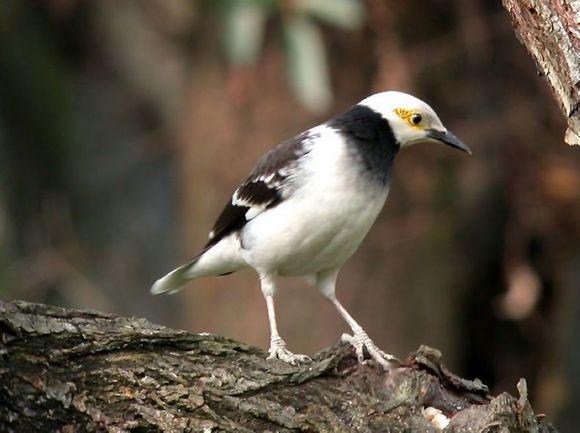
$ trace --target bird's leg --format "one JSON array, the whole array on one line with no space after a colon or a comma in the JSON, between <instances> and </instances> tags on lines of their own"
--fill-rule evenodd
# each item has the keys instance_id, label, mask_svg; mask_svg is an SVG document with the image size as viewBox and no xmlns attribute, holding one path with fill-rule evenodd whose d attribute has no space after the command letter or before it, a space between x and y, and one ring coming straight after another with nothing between
<instances>
[{"instance_id":1,"label":"bird's leg","mask_svg":"<svg viewBox=\"0 0 580 433\"><path fill-rule=\"evenodd\" d=\"M400 362L397 358L380 350L361 327L336 298L335 291L336 280L338 273L338 269L317 274L317 284L323 295L332 302L337 310L353 331L353 335L342 334L341 341L351 344L355 349L359 362L364 362L364 350L366 349L370 356L387 370L391 369L394 365Z\"/></svg>"},{"instance_id":2,"label":"bird's leg","mask_svg":"<svg viewBox=\"0 0 580 433\"><path fill-rule=\"evenodd\" d=\"M311 358L305 355L295 354L289 351L286 347L286 343L279 335L277 327L274 303L275 286L272 277L266 276L260 276L262 291L266 301L270 330L270 346L268 359L278 359L294 365L311 361Z\"/></svg>"},{"instance_id":3,"label":"bird's leg","mask_svg":"<svg viewBox=\"0 0 580 433\"><path fill-rule=\"evenodd\" d=\"M378 348L362 328L352 317L339 301L335 297L330 299L339 313L345 320L351 328L354 335L344 334L341 337L341 341L352 345L355 349L359 362L363 362L364 358L364 350L366 349L370 356L387 370L391 369L395 364L400 363L398 359L392 355L386 353Z\"/></svg>"}]
</instances>

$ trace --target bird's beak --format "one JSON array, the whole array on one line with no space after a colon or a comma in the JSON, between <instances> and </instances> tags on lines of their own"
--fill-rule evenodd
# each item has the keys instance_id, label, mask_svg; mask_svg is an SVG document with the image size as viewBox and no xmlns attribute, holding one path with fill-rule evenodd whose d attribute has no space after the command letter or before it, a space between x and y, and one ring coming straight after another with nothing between
<instances>
[{"instance_id":1,"label":"bird's beak","mask_svg":"<svg viewBox=\"0 0 580 433\"><path fill-rule=\"evenodd\" d=\"M442 131L433 129L429 129L426 136L431 139L435 140L463 151L471 155L472 152L467 145L466 145L453 134L449 131Z\"/></svg>"}]
</instances>

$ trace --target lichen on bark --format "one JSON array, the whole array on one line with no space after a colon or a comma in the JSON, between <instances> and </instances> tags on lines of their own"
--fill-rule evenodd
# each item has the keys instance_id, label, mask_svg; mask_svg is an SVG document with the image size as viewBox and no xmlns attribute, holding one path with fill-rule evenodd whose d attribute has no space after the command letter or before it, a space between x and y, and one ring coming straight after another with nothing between
<instances>
[{"instance_id":1,"label":"lichen on bark","mask_svg":"<svg viewBox=\"0 0 580 433\"><path fill-rule=\"evenodd\" d=\"M527 399L525 382L520 382L518 399L505 393L493 398L483 383L459 378L444 368L439 351L425 347L412 354L396 369L386 372L372 362L358 365L352 349L342 344L318 353L311 364L295 367L279 361L268 361L260 349L222 337L169 329L138 318L126 318L90 311L81 311L15 301L0 304L0 431L13 432L202 432L430 432L442 431L449 432L556 432L554 428L535 415Z\"/></svg>"}]
</instances>

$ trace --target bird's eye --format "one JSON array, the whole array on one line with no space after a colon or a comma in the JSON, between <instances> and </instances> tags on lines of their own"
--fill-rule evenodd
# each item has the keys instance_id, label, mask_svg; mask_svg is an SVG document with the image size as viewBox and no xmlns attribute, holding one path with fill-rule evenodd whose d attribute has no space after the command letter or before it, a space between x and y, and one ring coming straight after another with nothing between
<instances>
[{"instance_id":1,"label":"bird's eye","mask_svg":"<svg viewBox=\"0 0 580 433\"><path fill-rule=\"evenodd\" d=\"M411 115L410 119L411 121L414 125L418 125L422 121L422 117L421 114L416 113L412 115Z\"/></svg>"}]
</instances>

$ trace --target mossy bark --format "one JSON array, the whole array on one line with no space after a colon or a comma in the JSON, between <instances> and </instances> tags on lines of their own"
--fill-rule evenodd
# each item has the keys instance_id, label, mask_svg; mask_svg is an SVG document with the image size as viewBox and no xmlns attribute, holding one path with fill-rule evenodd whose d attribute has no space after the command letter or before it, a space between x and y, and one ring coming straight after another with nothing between
<instances>
[{"instance_id":1,"label":"mossy bark","mask_svg":"<svg viewBox=\"0 0 580 433\"><path fill-rule=\"evenodd\" d=\"M279 361L268 361L260 349L222 337L169 329L138 318L127 318L90 311L80 311L15 301L0 304L0 431L9 432L158 432L436 432L448 422L445 432L556 432L554 428L535 415L527 399L524 380L519 383L519 399L506 394L492 397L483 383L461 379L442 366L440 352L424 347L410 355L401 366L387 373L371 362L358 364L351 349L342 344L316 354L311 364L295 367Z\"/></svg>"}]
</instances>

